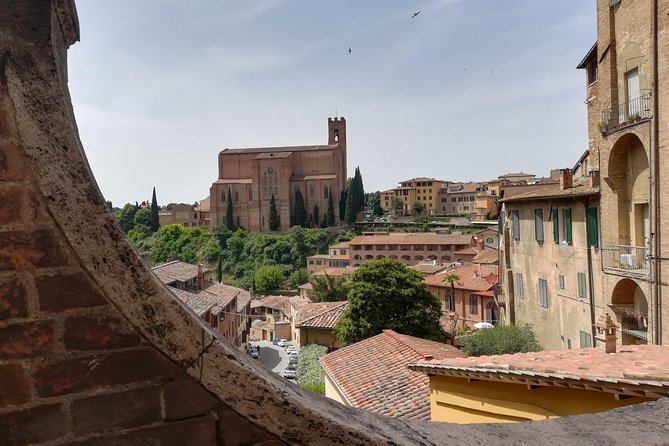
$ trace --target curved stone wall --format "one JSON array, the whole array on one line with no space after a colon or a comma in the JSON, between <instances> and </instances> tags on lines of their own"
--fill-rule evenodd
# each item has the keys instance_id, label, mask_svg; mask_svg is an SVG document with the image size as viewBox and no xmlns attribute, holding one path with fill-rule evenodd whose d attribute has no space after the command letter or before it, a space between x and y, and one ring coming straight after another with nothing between
<instances>
[{"instance_id":1,"label":"curved stone wall","mask_svg":"<svg viewBox=\"0 0 669 446\"><path fill-rule=\"evenodd\" d=\"M67 48L79 39L76 10L72 0L0 0L0 444L257 444L271 445L286 444L542 444L627 443L623 438L644 438L645 444L661 443L668 433L663 427L669 408L664 401L594 415L518 425L461 426L390 419L347 407L311 394L271 374L214 333L165 289L141 262L107 210L80 143L67 88Z\"/></svg>"}]
</instances>

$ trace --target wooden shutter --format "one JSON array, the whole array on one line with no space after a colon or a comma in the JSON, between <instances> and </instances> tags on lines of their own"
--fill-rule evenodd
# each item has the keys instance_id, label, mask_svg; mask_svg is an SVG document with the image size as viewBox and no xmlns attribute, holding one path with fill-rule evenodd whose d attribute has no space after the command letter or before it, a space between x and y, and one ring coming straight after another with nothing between
<instances>
[{"instance_id":1,"label":"wooden shutter","mask_svg":"<svg viewBox=\"0 0 669 446\"><path fill-rule=\"evenodd\" d=\"M598 225L598 209L595 207L588 207L586 210L586 219L587 241L587 245L590 246L598 247L598 239L599 241L598 232L599 232Z\"/></svg>"},{"instance_id":2,"label":"wooden shutter","mask_svg":"<svg viewBox=\"0 0 669 446\"><path fill-rule=\"evenodd\" d=\"M535 221L535 235L536 241L540 242L544 242L543 219L543 209L534 209Z\"/></svg>"},{"instance_id":3,"label":"wooden shutter","mask_svg":"<svg viewBox=\"0 0 669 446\"><path fill-rule=\"evenodd\" d=\"M559 245L559 213L558 209L553 209L552 214L553 234L554 238L554 242Z\"/></svg>"},{"instance_id":4,"label":"wooden shutter","mask_svg":"<svg viewBox=\"0 0 669 446\"><path fill-rule=\"evenodd\" d=\"M573 241L572 234L572 226L571 209L566 209L565 212L565 226L566 240L569 245L572 245Z\"/></svg>"},{"instance_id":5,"label":"wooden shutter","mask_svg":"<svg viewBox=\"0 0 669 446\"><path fill-rule=\"evenodd\" d=\"M512 223L513 239L515 240L519 240L520 238L519 215L519 211L517 210L513 210L512 213Z\"/></svg>"}]
</instances>

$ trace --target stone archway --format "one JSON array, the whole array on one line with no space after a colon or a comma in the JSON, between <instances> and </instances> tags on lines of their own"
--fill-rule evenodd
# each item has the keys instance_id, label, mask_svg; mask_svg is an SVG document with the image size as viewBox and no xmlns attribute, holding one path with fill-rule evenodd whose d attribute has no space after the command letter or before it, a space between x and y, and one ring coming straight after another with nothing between
<instances>
[{"instance_id":1,"label":"stone archway","mask_svg":"<svg viewBox=\"0 0 669 446\"><path fill-rule=\"evenodd\" d=\"M621 341L623 345L638 344L643 344L648 342L648 303L646 295L640 286L634 281L630 279L622 279L615 286L612 292L611 299L611 306L616 316L616 322L619 328L621 335Z\"/></svg>"}]
</instances>

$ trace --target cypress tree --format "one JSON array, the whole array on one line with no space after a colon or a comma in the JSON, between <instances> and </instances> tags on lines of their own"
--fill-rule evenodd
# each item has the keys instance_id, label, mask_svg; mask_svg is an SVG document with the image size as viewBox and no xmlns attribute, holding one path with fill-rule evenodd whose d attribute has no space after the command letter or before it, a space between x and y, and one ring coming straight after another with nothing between
<instances>
[{"instance_id":1,"label":"cypress tree","mask_svg":"<svg viewBox=\"0 0 669 446\"><path fill-rule=\"evenodd\" d=\"M294 214L293 225L297 226L306 227L306 218L307 218L305 205L303 196L300 190L296 188L295 195Z\"/></svg>"},{"instance_id":2,"label":"cypress tree","mask_svg":"<svg viewBox=\"0 0 669 446\"><path fill-rule=\"evenodd\" d=\"M330 189L330 193L328 195L327 209L326 216L326 225L329 227L333 227L335 224L335 217L333 201L332 195L332 191Z\"/></svg>"},{"instance_id":3,"label":"cypress tree","mask_svg":"<svg viewBox=\"0 0 669 446\"><path fill-rule=\"evenodd\" d=\"M313 226L316 227L319 225L320 221L320 212L318 204L315 204L313 211Z\"/></svg>"},{"instance_id":4,"label":"cypress tree","mask_svg":"<svg viewBox=\"0 0 669 446\"><path fill-rule=\"evenodd\" d=\"M365 205L365 195L363 183L362 178L359 167L356 167L355 172L354 180L356 193L356 212L359 212L363 210Z\"/></svg>"},{"instance_id":5,"label":"cypress tree","mask_svg":"<svg viewBox=\"0 0 669 446\"><path fill-rule=\"evenodd\" d=\"M218 258L217 273L217 279L218 283L222 283L222 257L220 253L219 254Z\"/></svg>"},{"instance_id":6,"label":"cypress tree","mask_svg":"<svg viewBox=\"0 0 669 446\"><path fill-rule=\"evenodd\" d=\"M231 190L229 186L228 191L227 204L225 224L228 229L234 229L233 210L233 205L232 201Z\"/></svg>"},{"instance_id":7,"label":"cypress tree","mask_svg":"<svg viewBox=\"0 0 669 446\"><path fill-rule=\"evenodd\" d=\"M355 182L351 182L352 190L347 191L346 205L345 212L345 220L347 224L351 225L355 223L356 219L355 199L356 195L355 188Z\"/></svg>"},{"instance_id":8,"label":"cypress tree","mask_svg":"<svg viewBox=\"0 0 669 446\"><path fill-rule=\"evenodd\" d=\"M150 217L150 228L152 232L156 232L159 228L159 218L158 207L157 203L155 186L154 185L153 190L150 211L151 212Z\"/></svg>"},{"instance_id":9,"label":"cypress tree","mask_svg":"<svg viewBox=\"0 0 669 446\"><path fill-rule=\"evenodd\" d=\"M276 230L280 227L280 221L278 213L276 207L275 198L273 194L272 194L269 206L269 216L268 220L269 228L272 232Z\"/></svg>"},{"instance_id":10,"label":"cypress tree","mask_svg":"<svg viewBox=\"0 0 669 446\"><path fill-rule=\"evenodd\" d=\"M339 219L342 223L345 219L345 215L347 196L347 190L343 190L340 195L339 206ZM347 189L348 187L348 182L347 184Z\"/></svg>"}]
</instances>

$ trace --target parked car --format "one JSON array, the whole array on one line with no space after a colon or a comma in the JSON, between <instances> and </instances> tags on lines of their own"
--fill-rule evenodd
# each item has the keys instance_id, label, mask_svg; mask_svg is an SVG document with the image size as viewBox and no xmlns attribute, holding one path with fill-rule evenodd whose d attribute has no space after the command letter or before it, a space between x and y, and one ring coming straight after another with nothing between
<instances>
[{"instance_id":1,"label":"parked car","mask_svg":"<svg viewBox=\"0 0 669 446\"><path fill-rule=\"evenodd\" d=\"M259 347L256 345L250 345L248 349L248 353L251 357L255 359L259 359Z\"/></svg>"},{"instance_id":2,"label":"parked car","mask_svg":"<svg viewBox=\"0 0 669 446\"><path fill-rule=\"evenodd\" d=\"M288 359L289 364L297 364L299 358L297 354L293 354L295 355L290 355Z\"/></svg>"},{"instance_id":3,"label":"parked car","mask_svg":"<svg viewBox=\"0 0 669 446\"><path fill-rule=\"evenodd\" d=\"M283 373L283 377L288 379L292 379L296 378L297 372L297 368L293 365L289 364Z\"/></svg>"},{"instance_id":4,"label":"parked car","mask_svg":"<svg viewBox=\"0 0 669 446\"><path fill-rule=\"evenodd\" d=\"M278 344L280 340L281 339L274 339L271 341L273 345L278 345Z\"/></svg>"},{"instance_id":5,"label":"parked car","mask_svg":"<svg viewBox=\"0 0 669 446\"><path fill-rule=\"evenodd\" d=\"M292 345L291 345L286 348L286 352L290 355L294 353L298 354L298 348Z\"/></svg>"},{"instance_id":6,"label":"parked car","mask_svg":"<svg viewBox=\"0 0 669 446\"><path fill-rule=\"evenodd\" d=\"M285 347L287 342L286 339L279 339L278 343L276 344L280 347Z\"/></svg>"}]
</instances>

